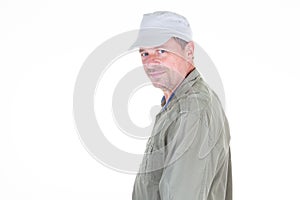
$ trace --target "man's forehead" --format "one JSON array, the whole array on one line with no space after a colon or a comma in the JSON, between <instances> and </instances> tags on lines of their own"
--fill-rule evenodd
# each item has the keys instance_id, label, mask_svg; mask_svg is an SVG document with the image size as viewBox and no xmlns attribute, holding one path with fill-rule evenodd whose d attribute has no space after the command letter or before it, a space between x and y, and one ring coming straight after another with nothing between
<instances>
[{"instance_id":1,"label":"man's forehead","mask_svg":"<svg viewBox=\"0 0 300 200\"><path fill-rule=\"evenodd\" d=\"M139 52L147 51L148 50L163 49L167 49L168 46L163 44L163 45L158 46L154 47L147 47L149 48L145 47L141 47L139 50Z\"/></svg>"},{"instance_id":2,"label":"man's forehead","mask_svg":"<svg viewBox=\"0 0 300 200\"><path fill-rule=\"evenodd\" d=\"M171 39L167 41L167 42L161 45L153 47L140 47L139 52L147 51L148 50L163 49L170 50L174 49L175 46L173 45L177 45L172 42L172 37Z\"/></svg>"}]
</instances>

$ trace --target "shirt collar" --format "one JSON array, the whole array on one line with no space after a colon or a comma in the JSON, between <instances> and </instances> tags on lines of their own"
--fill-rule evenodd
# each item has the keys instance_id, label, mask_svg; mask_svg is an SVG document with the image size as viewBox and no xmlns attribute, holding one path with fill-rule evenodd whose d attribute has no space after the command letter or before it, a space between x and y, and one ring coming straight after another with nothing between
<instances>
[{"instance_id":1,"label":"shirt collar","mask_svg":"<svg viewBox=\"0 0 300 200\"><path fill-rule=\"evenodd\" d=\"M175 95L175 91L177 97L184 93L190 86L191 85L191 81L194 81L200 74L195 67L194 69L189 72L186 76L185 78L175 90L171 95L167 102L166 101L165 96L163 96L161 100L161 104L162 110L165 110L170 101L172 100ZM186 84L189 83L190 83L190 84Z\"/></svg>"}]
</instances>

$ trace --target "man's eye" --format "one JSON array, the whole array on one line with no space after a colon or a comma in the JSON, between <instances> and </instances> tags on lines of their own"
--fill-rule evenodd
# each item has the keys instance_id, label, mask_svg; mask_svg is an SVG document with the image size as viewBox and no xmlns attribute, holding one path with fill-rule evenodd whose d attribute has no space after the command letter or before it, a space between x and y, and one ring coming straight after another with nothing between
<instances>
[{"instance_id":1,"label":"man's eye","mask_svg":"<svg viewBox=\"0 0 300 200\"><path fill-rule=\"evenodd\" d=\"M166 50L162 49L161 49L157 51L159 52L157 53L162 54L166 52Z\"/></svg>"},{"instance_id":2,"label":"man's eye","mask_svg":"<svg viewBox=\"0 0 300 200\"><path fill-rule=\"evenodd\" d=\"M150 55L146 52L144 52L140 54L142 55L140 56L144 57Z\"/></svg>"}]
</instances>

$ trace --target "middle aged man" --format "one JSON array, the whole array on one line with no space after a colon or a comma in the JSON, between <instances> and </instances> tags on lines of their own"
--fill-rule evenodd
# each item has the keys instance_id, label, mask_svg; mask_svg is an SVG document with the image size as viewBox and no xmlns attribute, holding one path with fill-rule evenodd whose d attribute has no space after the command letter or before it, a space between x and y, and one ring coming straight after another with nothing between
<instances>
[{"instance_id":1,"label":"middle aged man","mask_svg":"<svg viewBox=\"0 0 300 200\"><path fill-rule=\"evenodd\" d=\"M191 31L188 21L182 16L172 12L160 11L144 15L137 40L132 47L138 47L145 71L154 86L160 88L164 94L161 111L157 115L151 136L148 141L144 157L135 181L134 188L132 196L133 200L227 200L232 200L231 187L231 166L229 142L230 138L228 123L219 100L215 93L210 89L194 66L194 44L192 40Z\"/></svg>"}]
</instances>

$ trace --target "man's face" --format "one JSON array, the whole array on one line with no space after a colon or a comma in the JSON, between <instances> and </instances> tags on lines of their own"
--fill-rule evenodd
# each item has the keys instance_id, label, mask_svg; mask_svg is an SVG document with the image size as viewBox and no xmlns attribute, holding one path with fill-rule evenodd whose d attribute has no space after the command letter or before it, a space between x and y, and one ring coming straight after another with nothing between
<instances>
[{"instance_id":1,"label":"man's face","mask_svg":"<svg viewBox=\"0 0 300 200\"><path fill-rule=\"evenodd\" d=\"M164 90L173 91L177 85L178 86L185 77L188 65L185 56L185 50L181 48L181 46L172 38L167 41L167 42L160 46L151 48L140 48L140 52L144 69L147 75L151 81L154 86L160 88Z\"/></svg>"}]
</instances>

